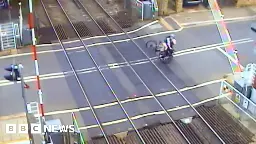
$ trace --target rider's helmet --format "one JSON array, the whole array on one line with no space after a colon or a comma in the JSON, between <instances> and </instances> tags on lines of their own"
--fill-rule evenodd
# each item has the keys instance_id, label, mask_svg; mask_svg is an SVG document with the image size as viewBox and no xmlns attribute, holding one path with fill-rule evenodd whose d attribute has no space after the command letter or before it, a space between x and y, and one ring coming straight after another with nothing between
<instances>
[{"instance_id":1,"label":"rider's helmet","mask_svg":"<svg viewBox=\"0 0 256 144\"><path fill-rule=\"evenodd\" d=\"M176 42L175 35L173 34L171 34L170 37L174 45L176 44Z\"/></svg>"},{"instance_id":2,"label":"rider's helmet","mask_svg":"<svg viewBox=\"0 0 256 144\"><path fill-rule=\"evenodd\" d=\"M175 39L175 35L173 33L172 35L171 33L170 38Z\"/></svg>"}]
</instances>

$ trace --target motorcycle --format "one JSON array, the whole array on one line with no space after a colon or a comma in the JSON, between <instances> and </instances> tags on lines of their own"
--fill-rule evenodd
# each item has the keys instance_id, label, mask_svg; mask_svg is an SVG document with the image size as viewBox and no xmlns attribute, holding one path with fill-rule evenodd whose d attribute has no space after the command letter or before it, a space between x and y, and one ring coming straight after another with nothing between
<instances>
[{"instance_id":1,"label":"motorcycle","mask_svg":"<svg viewBox=\"0 0 256 144\"><path fill-rule=\"evenodd\" d=\"M162 44L161 42L158 42L154 40L151 40L146 43L146 47L154 50L158 56L159 60L163 63L166 64L170 63L173 57L173 54L174 50L171 51L173 52L167 53L165 49L165 48Z\"/></svg>"}]
</instances>

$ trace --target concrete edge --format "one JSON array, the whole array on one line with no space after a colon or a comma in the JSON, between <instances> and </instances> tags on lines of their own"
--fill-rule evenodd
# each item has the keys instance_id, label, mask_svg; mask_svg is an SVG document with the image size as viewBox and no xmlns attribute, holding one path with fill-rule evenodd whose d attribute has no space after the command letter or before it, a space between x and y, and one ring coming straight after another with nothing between
<instances>
[{"instance_id":1,"label":"concrete edge","mask_svg":"<svg viewBox=\"0 0 256 144\"><path fill-rule=\"evenodd\" d=\"M13 144L23 142L29 141L29 137L27 135L27 138L22 138L17 140L5 142L0 142L0 144Z\"/></svg>"},{"instance_id":2,"label":"concrete edge","mask_svg":"<svg viewBox=\"0 0 256 144\"><path fill-rule=\"evenodd\" d=\"M26 117L26 114L24 113L20 113L18 114L6 116L0 116L0 120L8 120L17 118Z\"/></svg>"},{"instance_id":3,"label":"concrete edge","mask_svg":"<svg viewBox=\"0 0 256 144\"><path fill-rule=\"evenodd\" d=\"M226 74L222 77L226 80L225 81L232 85L234 84L234 79L233 81L234 75L231 73L227 73L229 74Z\"/></svg>"},{"instance_id":4,"label":"concrete edge","mask_svg":"<svg viewBox=\"0 0 256 144\"><path fill-rule=\"evenodd\" d=\"M165 18L160 17L159 20L160 24L166 28L166 29L170 31L175 29L163 19Z\"/></svg>"},{"instance_id":5,"label":"concrete edge","mask_svg":"<svg viewBox=\"0 0 256 144\"><path fill-rule=\"evenodd\" d=\"M18 54L18 49L8 49L10 50L6 50L0 51L0 56L14 55Z\"/></svg>"}]
</instances>

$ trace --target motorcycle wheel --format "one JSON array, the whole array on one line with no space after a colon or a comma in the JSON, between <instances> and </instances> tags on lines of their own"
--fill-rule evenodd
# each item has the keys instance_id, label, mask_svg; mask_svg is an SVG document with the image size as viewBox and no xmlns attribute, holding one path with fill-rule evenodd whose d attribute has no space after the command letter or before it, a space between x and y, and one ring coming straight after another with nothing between
<instances>
[{"instance_id":1,"label":"motorcycle wheel","mask_svg":"<svg viewBox=\"0 0 256 144\"><path fill-rule=\"evenodd\" d=\"M168 56L170 55L167 56L164 56L165 54L164 50L163 52L162 50L159 54L159 58L162 63L166 64L170 63L173 57L173 55Z\"/></svg>"},{"instance_id":2,"label":"motorcycle wheel","mask_svg":"<svg viewBox=\"0 0 256 144\"><path fill-rule=\"evenodd\" d=\"M152 49L156 51L158 46L157 43L157 41L153 40L151 40L146 43L146 48L148 48Z\"/></svg>"}]
</instances>

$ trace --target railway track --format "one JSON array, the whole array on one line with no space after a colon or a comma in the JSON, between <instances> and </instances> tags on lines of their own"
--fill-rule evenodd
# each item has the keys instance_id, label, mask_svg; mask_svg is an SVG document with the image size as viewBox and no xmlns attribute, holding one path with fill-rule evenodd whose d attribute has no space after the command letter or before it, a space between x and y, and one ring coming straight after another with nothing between
<instances>
[{"instance_id":1,"label":"railway track","mask_svg":"<svg viewBox=\"0 0 256 144\"><path fill-rule=\"evenodd\" d=\"M247 130L246 130L230 117L221 107L217 106L211 107L207 107L202 105L202 106L197 107L198 111L204 114L204 117L209 120L211 125L216 128L216 129L224 139L225 143L230 144L249 144L252 140L253 134ZM148 144L182 144L186 143L179 134L171 122L166 124L161 124L146 128L138 129L142 134L142 136ZM190 136L189 138L193 144L220 144L220 140L214 139L214 135L208 132L211 130L204 126L204 122L199 118L194 118L190 124L185 125L179 121L176 121L185 133ZM108 136L112 144L133 144L137 142L134 139L134 132L129 132L125 138L120 139L113 135ZM105 140L102 138L98 138L96 139L92 139L88 144L100 143Z\"/></svg>"},{"instance_id":2,"label":"railway track","mask_svg":"<svg viewBox=\"0 0 256 144\"><path fill-rule=\"evenodd\" d=\"M48 13L50 14L48 15L52 17L52 21L54 22L54 26L61 40L69 39L74 37L77 35L73 32L75 31L70 30L66 24L67 22L68 24L68 21L64 19L64 20L62 19L66 17L65 16L61 11L58 11L57 14L55 10L53 14L53 12ZM51 11L57 7L58 7L57 3L53 2L55 1L48 0L44 2L47 2L47 5L45 5L45 9L46 8L50 11ZM52 40L52 37L51 38Z\"/></svg>"},{"instance_id":3,"label":"railway track","mask_svg":"<svg viewBox=\"0 0 256 144\"><path fill-rule=\"evenodd\" d=\"M155 95L149 87L142 79L139 75L131 65L130 63L125 57L119 50L113 42L108 36L101 24L93 17L88 9L78 0L79 3L84 9L94 22L98 27L100 31L106 35L108 39L112 44L112 45L125 62L128 63L129 66L133 72L136 76L142 83L147 89L150 93L152 95L153 95L156 101L159 105L164 112L165 110L165 112L168 117L173 123L177 129L188 143L190 143L190 142L181 130L179 126L178 126L170 115L161 103L156 97ZM132 125L138 136L140 141L139 143L146 143L139 132L138 131L133 121L131 120L129 115L124 108L121 103L119 99L115 94L109 83L99 68L99 67L95 61L94 63L106 83L109 87L124 112L125 112L126 116ZM93 58L81 39L81 38L78 32L77 34L79 38L83 44L86 50L92 59L94 59ZM102 12L103 10L109 18L113 20L113 23L116 23L116 21L104 11L104 8L100 7L102 8ZM94 5L98 5L99 4L95 1L90 1L95 3L94 4ZM118 24L115 26L119 27L120 25ZM120 26L120 30L123 31L123 30ZM64 8L62 6L62 8L64 12ZM108 139L106 139L107 141L108 143ZM72 23L71 20L70 23ZM106 138L105 135L104 137ZM61 7L61 4L60 5Z\"/></svg>"},{"instance_id":4,"label":"railway track","mask_svg":"<svg viewBox=\"0 0 256 144\"><path fill-rule=\"evenodd\" d=\"M58 33L56 28L53 23L47 11L47 9L44 4L43 0L40 1L49 20L60 43L62 48L64 51L64 53L73 72L77 82L82 92L90 107L94 117L100 127L100 129L105 139L107 144L110 144L109 139L108 141L107 135L97 114L91 103L91 101L86 93L85 88L84 88L80 79L78 75L77 74L76 69L73 64L62 42L63 39L61 39L62 35L62 32L60 36L59 34L61 33ZM119 99L116 95L114 91L101 71L98 66L91 54L88 50L86 46L82 40L80 34L73 23L72 23L59 0L56 0L59 6L61 11L63 11L63 12L70 23L74 31L77 35L88 54L98 70L98 71L102 77L103 81L105 81L109 88L119 105L121 109L129 120L130 123L135 131L137 131L137 129L124 108ZM138 132L137 133L138 135L143 143L145 143Z\"/></svg>"},{"instance_id":5,"label":"railway track","mask_svg":"<svg viewBox=\"0 0 256 144\"><path fill-rule=\"evenodd\" d=\"M96 0L92 1L101 8L105 13L112 21L120 30L126 34L127 38L131 40L131 41L134 45L136 47L143 53L151 63L157 70L157 71L161 73L164 78L169 82L182 97L191 107L199 116L206 124L218 138L223 144L224 142L222 139L207 122L201 115L191 104L188 100L178 89L174 84L162 71L149 57L135 41L129 35L126 31L122 29L122 28L114 18L108 14L100 3ZM153 92L140 76L135 70L128 60L125 57L118 49L111 39L110 39L106 33L104 33L107 37L110 42L111 40L112 45L113 45L120 55L125 61L126 62L137 77L143 84L146 87L150 94L154 96L154 98L161 108L165 113L177 129L187 142L188 143L192 143L191 141L192 139L189 140L188 136L185 135L183 131L182 133L182 127L177 124L167 111L163 105ZM81 0L78 0L83 8L84 8L98 27L100 28L103 33L104 31L101 27L97 22L94 17L90 14L90 10L89 12L80 1ZM143 139L140 135L140 137L143 142Z\"/></svg>"},{"instance_id":6,"label":"railway track","mask_svg":"<svg viewBox=\"0 0 256 144\"><path fill-rule=\"evenodd\" d=\"M118 48L113 42L108 35L113 32L111 28L102 20L94 18L90 11L84 5L80 0L76 0L76 5L83 9L92 20L97 27L99 32L101 32L106 36L123 60L128 64L130 68L143 85L145 86L149 93L150 93L169 119L175 129L183 139L187 143L198 143L196 144L202 143L200 139L197 135L193 134L192 128L185 125L180 122L175 121L167 111L165 107L155 95L150 87L145 82L134 68L127 59L124 54L121 53ZM82 36L92 34L92 33L87 31L87 29L82 29L83 23L78 24L74 23L70 20L69 15L65 11L65 9L59 0L55 0L58 4L61 11L63 11L73 30L79 39L85 50L93 63L97 69L102 79L106 84L117 102L120 108L129 121L133 129L133 137L137 137L130 141L137 143L152 143L144 136L150 133L152 138L155 135L148 131L148 133L144 131L140 131L136 126L135 121L131 120L129 114L125 109L123 105L121 104L120 99L115 93L109 82L101 70L100 70L98 65L90 52L82 40ZM130 42L149 60L151 65L159 72L168 83L172 85L179 94L191 107L214 135L218 139L220 143L226 143L220 135L221 134L219 131L217 132L213 129L214 125L208 123L210 119L205 119L198 111L179 90L177 87L162 71L149 57L142 49L127 33L113 17L108 14L100 4L96 1L90 0L90 4L94 3L94 6L98 6L105 14L105 16L108 16L108 20L113 20L107 22L115 25L114 29L120 28L118 30L125 33L127 37L131 40ZM55 26L52 21L42 0L41 1L43 6L49 20L60 43L65 55L78 83L80 88L92 111L93 115L97 122L104 137L105 143L109 144L112 143L113 137L108 136L105 130L103 125L102 127L101 121L97 113L94 109L90 99L86 93L85 89L82 84L80 79L76 72L76 69L73 64L63 44L62 45L63 39L61 38L66 36L64 32L58 32L58 29L62 29ZM165 143L159 136L161 143ZM152 142L154 143L158 142L156 141Z\"/></svg>"},{"instance_id":7,"label":"railway track","mask_svg":"<svg viewBox=\"0 0 256 144\"><path fill-rule=\"evenodd\" d=\"M94 23L89 20L88 21L88 16L81 11L84 9L82 9L80 4L79 4L78 0L72 0L73 4L78 8L77 13L80 13L80 15L83 15L84 19L81 20L83 21L79 21L73 22L73 23L75 27L78 31L81 37L87 37L98 36L102 35L95 27ZM64 22L60 22L60 19L66 16L60 13L54 14L53 15L50 11L49 16L53 17L52 21L61 40L68 40L78 38L72 29L70 29L70 25L68 21ZM119 31L117 27L113 27L113 25L109 19L106 15L101 9L97 9L96 11L101 11L93 14L98 16L96 21L97 21L103 29L105 33L110 34L118 33L122 31ZM113 15L116 20L122 27L123 28L127 28L132 26L133 24L133 20L132 20L130 15L125 11L121 11L114 15ZM57 40L55 36L53 31L51 31L51 27L46 27L38 29L39 33L41 37L40 43L51 43L51 41L53 41ZM89 0L84 2L87 7L91 9L95 8L93 1ZM44 7L49 8L56 7L56 3L53 2L55 1L51 1L47 0L47 5ZM59 15L60 18L55 18ZM53 35L54 36L49 36L49 35ZM68 11L65 12L68 13Z\"/></svg>"}]
</instances>

